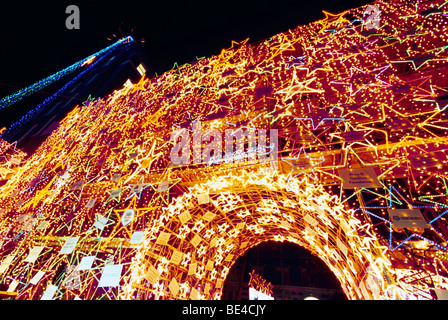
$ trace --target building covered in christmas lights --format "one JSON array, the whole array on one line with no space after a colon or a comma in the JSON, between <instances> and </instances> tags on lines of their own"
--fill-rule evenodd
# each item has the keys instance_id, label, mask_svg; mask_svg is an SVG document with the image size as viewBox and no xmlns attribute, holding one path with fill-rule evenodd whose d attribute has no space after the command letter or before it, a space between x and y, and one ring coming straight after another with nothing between
<instances>
[{"instance_id":1,"label":"building covered in christmas lights","mask_svg":"<svg viewBox=\"0 0 448 320\"><path fill-rule=\"evenodd\" d=\"M324 12L326 18L275 35L260 43L234 42L219 54L184 65L156 77L141 77L137 83L128 82L112 94L81 104L70 111L38 149L30 155L16 149L11 139L2 141L2 177L5 181L0 193L0 279L5 297L13 299L220 299L231 268L248 250L268 241L287 242L301 246L320 259L334 275L347 299L444 299L448 289L448 229L445 215L448 211L447 115L448 3L441 1L393 1L380 1L336 14Z\"/></svg>"}]
</instances>

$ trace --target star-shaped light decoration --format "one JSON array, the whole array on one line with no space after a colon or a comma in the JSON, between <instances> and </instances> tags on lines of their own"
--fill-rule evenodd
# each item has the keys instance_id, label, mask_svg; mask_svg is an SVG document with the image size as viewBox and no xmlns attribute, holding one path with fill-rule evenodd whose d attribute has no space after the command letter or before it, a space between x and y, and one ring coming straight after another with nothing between
<instances>
[{"instance_id":1,"label":"star-shaped light decoration","mask_svg":"<svg viewBox=\"0 0 448 320\"><path fill-rule=\"evenodd\" d=\"M92 94L89 94L88 98L81 104L84 106L89 106L94 100L95 102L95 98L90 95Z\"/></svg>"},{"instance_id":2,"label":"star-shaped light decoration","mask_svg":"<svg viewBox=\"0 0 448 320\"><path fill-rule=\"evenodd\" d=\"M300 81L298 77L296 72L294 72L292 78L288 87L281 89L277 91L277 94L283 94L285 95L284 100L285 101L292 98L297 95L299 94L308 93L323 93L326 91L321 89L316 89L309 87L317 78L317 77L310 78L303 81Z\"/></svg>"},{"instance_id":3,"label":"star-shaped light decoration","mask_svg":"<svg viewBox=\"0 0 448 320\"><path fill-rule=\"evenodd\" d=\"M130 184L129 186L130 190L130 194L126 197L125 201L135 196L138 199L142 198L141 197L142 191L146 189L147 188L152 184L150 183L145 183L144 180L144 176L142 176L137 184Z\"/></svg>"},{"instance_id":4,"label":"star-shaped light decoration","mask_svg":"<svg viewBox=\"0 0 448 320\"><path fill-rule=\"evenodd\" d=\"M297 157L285 157L280 160L290 165L291 169L288 174L288 182L291 177L297 177L303 174L304 175L317 182L318 178L314 171L314 167L324 162L325 158L322 157L318 158L310 158L306 152L305 148L302 146L299 150ZM316 160L319 162L314 162ZM303 152L304 158L302 155Z\"/></svg>"},{"instance_id":5,"label":"star-shaped light decoration","mask_svg":"<svg viewBox=\"0 0 448 320\"><path fill-rule=\"evenodd\" d=\"M153 142L151 147L150 149L145 156L141 157L136 160L135 160L139 165L140 169L136 170L135 169L135 173L139 173L140 175L143 170L146 174L148 174L152 164L156 161L163 155L163 151L156 153L156 147L158 147L158 150L163 150L163 147L169 143L166 141L161 141L160 139L156 138ZM156 146L158 141L164 142L163 143L163 145Z\"/></svg>"},{"instance_id":6,"label":"star-shaped light decoration","mask_svg":"<svg viewBox=\"0 0 448 320\"><path fill-rule=\"evenodd\" d=\"M130 239L132 235L134 228L134 224L139 217L145 214L150 211L152 211L158 208L158 206L147 207L141 208L137 208L137 198L138 197L134 196L129 203L128 207L124 209L119 209L113 210L118 220L112 231L106 240L103 244L103 248L105 248L112 238L116 235L122 230L125 230Z\"/></svg>"},{"instance_id":7,"label":"star-shaped light decoration","mask_svg":"<svg viewBox=\"0 0 448 320\"><path fill-rule=\"evenodd\" d=\"M273 46L270 47L275 50L269 59L265 60L268 61L272 59L286 51L296 51L296 48L292 45L295 43L299 41L299 39L291 40L284 34L281 34L281 39L279 40L280 44Z\"/></svg>"},{"instance_id":8,"label":"star-shaped light decoration","mask_svg":"<svg viewBox=\"0 0 448 320\"><path fill-rule=\"evenodd\" d=\"M227 61L232 58L234 54L235 55L238 48L246 44L249 40L249 38L246 38L246 39L240 42L234 41L232 39L231 46L231 47L226 49L222 49L218 57L220 61L221 59Z\"/></svg>"},{"instance_id":9,"label":"star-shaped light decoration","mask_svg":"<svg viewBox=\"0 0 448 320\"><path fill-rule=\"evenodd\" d=\"M307 62L307 56L305 55L300 56L296 57L291 55L286 62L282 62L280 63L286 65L286 69L288 70L292 67L297 66L301 66L306 64Z\"/></svg>"}]
</instances>

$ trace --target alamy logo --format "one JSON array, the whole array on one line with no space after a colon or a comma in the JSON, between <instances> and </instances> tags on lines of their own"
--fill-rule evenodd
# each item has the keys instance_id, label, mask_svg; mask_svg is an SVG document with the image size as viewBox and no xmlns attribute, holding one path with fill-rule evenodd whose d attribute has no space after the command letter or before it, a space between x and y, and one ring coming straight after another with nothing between
<instances>
[{"instance_id":1,"label":"alamy logo","mask_svg":"<svg viewBox=\"0 0 448 320\"><path fill-rule=\"evenodd\" d=\"M209 165L220 164L243 163L245 160L249 163L265 163L270 162L272 168L277 168L278 162L278 129L269 129L269 140L266 129L245 128L235 129L226 129L224 135L224 155L223 152L223 144L222 139L223 133L216 129L212 129L204 130L203 134L201 122L197 121L192 124L192 130L186 129L177 130L172 133L170 138L175 144L170 153L170 157L172 165L190 165L193 158L193 164L205 164Z\"/></svg>"},{"instance_id":2,"label":"alamy logo","mask_svg":"<svg viewBox=\"0 0 448 320\"><path fill-rule=\"evenodd\" d=\"M365 20L364 24L368 30L374 29L378 30L380 27L380 14L381 12L379 8L375 5L369 5L365 8L367 9L364 11L364 16L368 15L366 19Z\"/></svg>"},{"instance_id":3,"label":"alamy logo","mask_svg":"<svg viewBox=\"0 0 448 320\"><path fill-rule=\"evenodd\" d=\"M68 5L66 9L65 14L70 14L66 19L65 24L67 29L71 30L72 29L80 29L80 11L78 6L74 5Z\"/></svg>"}]
</instances>

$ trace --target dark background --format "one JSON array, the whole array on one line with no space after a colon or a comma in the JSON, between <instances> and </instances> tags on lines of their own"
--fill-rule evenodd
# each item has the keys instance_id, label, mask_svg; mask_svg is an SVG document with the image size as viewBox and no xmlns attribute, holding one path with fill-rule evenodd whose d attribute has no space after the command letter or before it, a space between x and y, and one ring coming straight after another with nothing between
<instances>
[{"instance_id":1,"label":"dark background","mask_svg":"<svg viewBox=\"0 0 448 320\"><path fill-rule=\"evenodd\" d=\"M239 41L249 38L250 43L269 38L277 33L323 18L322 9L335 13L366 4L373 1L285 0L268 1L264 0L186 1L137 1L133 0L119 1L57 1L43 0L31 1L3 0L0 5L0 98L12 93L54 73L82 59L116 41L121 37L119 29L125 30L134 29L133 38L139 42L143 37L145 42L141 44L149 57L151 70L160 74L172 68L176 61L179 65L196 60L196 57L207 57L219 53L221 49L230 47L232 40ZM65 26L65 20L70 15L65 13L66 6L75 4L80 8L80 30L68 30Z\"/></svg>"}]
</instances>

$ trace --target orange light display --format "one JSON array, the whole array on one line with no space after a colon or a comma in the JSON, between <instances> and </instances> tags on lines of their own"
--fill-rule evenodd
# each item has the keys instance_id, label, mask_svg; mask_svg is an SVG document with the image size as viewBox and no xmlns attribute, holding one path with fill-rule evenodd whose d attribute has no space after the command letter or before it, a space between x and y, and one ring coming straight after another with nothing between
<instances>
[{"instance_id":1,"label":"orange light display","mask_svg":"<svg viewBox=\"0 0 448 320\"><path fill-rule=\"evenodd\" d=\"M6 142L1 144L0 176L4 181L0 195L0 284L5 286L3 291L19 299L221 299L224 281L235 261L249 249L265 241L291 242L302 246L324 261L339 281L348 299L433 299L435 290L448 290L448 274L446 258L448 230L445 215L448 210L448 188L447 125L448 85L447 72L448 3L441 1L394 1L374 1L379 12L366 28L366 6L335 14L325 13L324 19L286 31L256 44L234 42L219 54L183 65L152 79L143 78L136 84L129 83L109 96L88 102L75 108L35 153L26 157ZM220 150L212 142L223 141L225 132L230 129L249 137L248 132L278 132L278 138L268 133L264 147L277 143L276 156L264 161L253 161L248 151L237 161L209 164L194 160L208 150ZM192 132L188 150L194 159L174 166L169 159L176 142L171 135L182 129ZM243 138L240 142L243 149L250 150L252 141ZM210 137L221 133L220 140Z\"/></svg>"}]
</instances>

